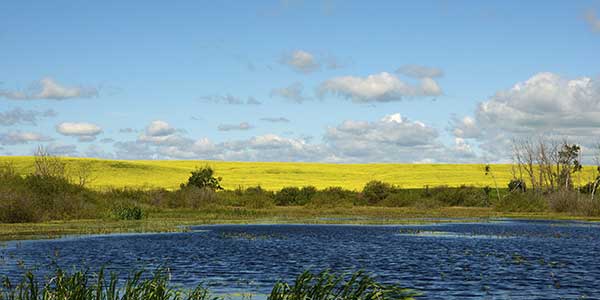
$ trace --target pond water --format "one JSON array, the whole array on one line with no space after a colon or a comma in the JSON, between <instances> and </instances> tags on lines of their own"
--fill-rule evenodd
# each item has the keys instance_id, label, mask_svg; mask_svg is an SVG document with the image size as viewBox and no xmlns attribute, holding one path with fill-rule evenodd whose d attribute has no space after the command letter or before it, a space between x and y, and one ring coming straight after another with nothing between
<instances>
[{"instance_id":1,"label":"pond water","mask_svg":"<svg viewBox=\"0 0 600 300\"><path fill-rule=\"evenodd\" d=\"M290 280L307 268L317 272L326 268L342 272L362 269L374 275L382 282L398 283L422 291L428 299L600 299L600 225L594 223L557 221L498 220L484 223L456 223L390 226L336 225L218 225L193 227L191 232L181 233L91 236L65 238L57 240L29 241L8 244L0 249L0 274L18 278L24 269L37 268L41 273L54 263L66 269L86 267L96 271L100 266L125 274L139 268L152 269L163 266L170 268L173 282L187 287L201 282L213 292L232 294L246 292L256 293L255 299L269 292L274 282L281 280Z\"/></svg>"}]
</instances>

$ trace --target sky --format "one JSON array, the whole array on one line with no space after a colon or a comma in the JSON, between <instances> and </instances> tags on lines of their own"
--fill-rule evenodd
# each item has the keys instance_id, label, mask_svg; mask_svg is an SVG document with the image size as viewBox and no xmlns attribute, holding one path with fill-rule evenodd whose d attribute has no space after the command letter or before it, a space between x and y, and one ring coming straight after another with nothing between
<instances>
[{"instance_id":1,"label":"sky","mask_svg":"<svg viewBox=\"0 0 600 300\"><path fill-rule=\"evenodd\" d=\"M339 1L335 0L211 1L50 1L8 0L0 2L0 155L32 155L39 146L56 155L118 159L198 159L240 161L296 161L350 163L377 162L439 163L476 163L509 161L512 142L543 137L564 138L581 145L589 162L600 139L600 1Z\"/></svg>"}]
</instances>

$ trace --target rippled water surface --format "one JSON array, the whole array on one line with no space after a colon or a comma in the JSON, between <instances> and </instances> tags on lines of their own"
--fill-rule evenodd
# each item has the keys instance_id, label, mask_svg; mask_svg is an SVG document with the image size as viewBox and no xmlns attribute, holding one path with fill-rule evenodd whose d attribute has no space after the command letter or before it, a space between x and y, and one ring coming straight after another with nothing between
<instances>
[{"instance_id":1,"label":"rippled water surface","mask_svg":"<svg viewBox=\"0 0 600 300\"><path fill-rule=\"evenodd\" d=\"M273 283L280 279L289 280L307 268L317 271L328 268L338 271L366 270L384 282L393 282L418 289L426 295L425 299L573 299L577 298L600 299L600 226L594 223L542 221L514 221L501 220L487 223L436 224L412 226L297 225L226 225L193 227L192 233L93 236L43 241L29 241L9 244L0 249L0 274L16 277L23 273L23 269L38 268L41 272L54 262L64 268L87 266L94 271L101 265L124 274L138 268L152 269L161 266L170 268L174 282L184 285L194 285L201 281L213 291L221 293L250 292L260 294L268 293Z\"/></svg>"}]
</instances>

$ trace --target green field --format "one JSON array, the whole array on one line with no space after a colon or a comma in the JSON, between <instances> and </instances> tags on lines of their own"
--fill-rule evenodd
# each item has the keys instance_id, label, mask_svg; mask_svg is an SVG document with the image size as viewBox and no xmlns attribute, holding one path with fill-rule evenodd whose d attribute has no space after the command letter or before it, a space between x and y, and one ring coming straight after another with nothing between
<instances>
[{"instance_id":1,"label":"green field","mask_svg":"<svg viewBox=\"0 0 600 300\"><path fill-rule=\"evenodd\" d=\"M227 189L234 189L240 187L260 186L269 190L277 190L287 186L303 186L310 185L320 188L338 186L352 190L360 190L369 180L379 180L397 185L403 188L418 188L443 185L452 186L468 185L479 186L495 186L492 177L484 174L484 165L480 164L341 164L262 162L234 162L212 161L180 160L133 161L66 158L68 166L73 168L77 164L87 163L93 172L91 186L95 188L118 187L166 188L174 189L187 180L190 171L199 166L210 165L215 169L217 176L223 177L222 185ZM19 173L26 174L33 171L33 157L0 157L0 163L11 161ZM511 165L504 164L491 166L500 188L504 188L511 177ZM589 182L593 168L587 167L581 175L581 184Z\"/></svg>"}]
</instances>

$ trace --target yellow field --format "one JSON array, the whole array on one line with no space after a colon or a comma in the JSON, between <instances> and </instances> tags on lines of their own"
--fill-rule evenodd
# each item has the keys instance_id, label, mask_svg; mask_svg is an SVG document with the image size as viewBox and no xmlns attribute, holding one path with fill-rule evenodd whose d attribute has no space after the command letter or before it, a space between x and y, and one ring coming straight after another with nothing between
<instances>
[{"instance_id":1,"label":"yellow field","mask_svg":"<svg viewBox=\"0 0 600 300\"><path fill-rule=\"evenodd\" d=\"M69 166L84 163L90 164L93 180L91 184L94 188L115 187L159 187L174 189L187 180L190 171L199 166L209 165L215 169L217 176L223 177L222 185L227 189L234 189L239 186L246 187L259 185L265 189L277 190L283 187L312 185L318 188L338 186L359 191L369 180L380 180L406 188L421 188L426 185L433 186L441 185L458 186L463 184L478 186L495 186L492 177L484 175L484 166L480 164L339 164L258 162L190 161L130 161L66 158ZM19 173L25 174L33 171L33 157L0 157L0 163L11 161ZM500 188L504 188L511 177L511 165L491 165ZM585 184L591 177L592 167L587 167L581 177L581 182Z\"/></svg>"}]
</instances>

